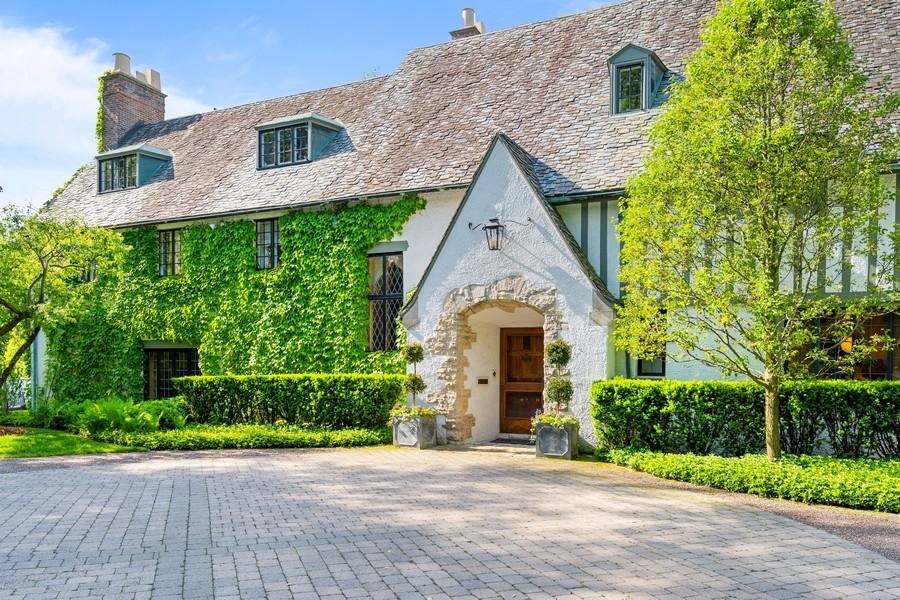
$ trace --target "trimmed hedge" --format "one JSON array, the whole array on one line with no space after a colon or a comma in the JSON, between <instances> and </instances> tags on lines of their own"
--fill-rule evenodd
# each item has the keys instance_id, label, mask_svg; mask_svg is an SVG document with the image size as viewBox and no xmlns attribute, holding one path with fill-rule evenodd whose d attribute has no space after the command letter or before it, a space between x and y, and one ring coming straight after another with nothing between
<instances>
[{"instance_id":1,"label":"trimmed hedge","mask_svg":"<svg viewBox=\"0 0 900 600\"><path fill-rule=\"evenodd\" d=\"M739 458L666 454L625 449L609 450L609 457L617 464L630 467L657 476L731 491L805 502L896 513L900 512L900 461L860 459L851 460L804 456L784 456L781 461L772 462L762 455L749 455Z\"/></svg>"},{"instance_id":2,"label":"trimmed hedge","mask_svg":"<svg viewBox=\"0 0 900 600\"><path fill-rule=\"evenodd\" d=\"M764 450L764 396L762 388L750 382L703 381L697 382L612 379L593 383L591 391L591 411L601 448L640 448L671 453L718 454L732 457ZM821 381L787 381L782 387L780 409L782 447L785 452L794 455L826 453L839 458L900 456L900 382Z\"/></svg>"},{"instance_id":3,"label":"trimmed hedge","mask_svg":"<svg viewBox=\"0 0 900 600\"><path fill-rule=\"evenodd\" d=\"M281 421L291 424L300 424L335 429L381 427L387 422L390 409L404 398L403 385L405 379L403 375L323 374L297 374L293 375L230 376L199 376L173 379L174 386L183 397L192 419L199 423L230 425L239 424L274 424Z\"/></svg>"},{"instance_id":4,"label":"trimmed hedge","mask_svg":"<svg viewBox=\"0 0 900 600\"><path fill-rule=\"evenodd\" d=\"M391 443L391 430L383 426L378 428L368 429L325 430L294 427L276 427L264 425L246 425L224 426L195 425L183 429L148 433L116 431L105 431L94 436L97 440L119 445L145 448L149 450L193 450L336 447L371 446Z\"/></svg>"}]
</instances>

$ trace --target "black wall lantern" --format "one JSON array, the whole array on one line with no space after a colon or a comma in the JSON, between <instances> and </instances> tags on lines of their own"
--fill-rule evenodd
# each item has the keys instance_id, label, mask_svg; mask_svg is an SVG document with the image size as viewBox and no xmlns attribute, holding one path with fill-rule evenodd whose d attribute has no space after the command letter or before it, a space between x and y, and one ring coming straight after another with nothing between
<instances>
[{"instance_id":1,"label":"black wall lantern","mask_svg":"<svg viewBox=\"0 0 900 600\"><path fill-rule=\"evenodd\" d=\"M469 223L469 229L474 230L480 226L485 233L489 250L492 251L499 250L503 231L505 226L500 223L499 218L491 218L487 223L477 224Z\"/></svg>"}]
</instances>

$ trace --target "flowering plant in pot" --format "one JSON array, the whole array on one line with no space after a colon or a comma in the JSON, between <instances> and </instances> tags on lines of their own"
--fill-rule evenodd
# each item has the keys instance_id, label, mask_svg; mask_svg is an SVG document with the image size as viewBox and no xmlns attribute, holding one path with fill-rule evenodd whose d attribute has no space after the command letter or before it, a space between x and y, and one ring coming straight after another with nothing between
<instances>
[{"instance_id":1,"label":"flowering plant in pot","mask_svg":"<svg viewBox=\"0 0 900 600\"><path fill-rule=\"evenodd\" d=\"M408 364L412 365L413 372L407 374L404 384L404 391L412 397L409 406L404 399L402 404L398 403L390 413L393 431L393 440L395 445L408 446L420 448L427 448L436 445L436 423L437 411L426 407L416 405L417 394L424 392L427 386L422 376L418 375L416 365L424 359L424 352L422 346L418 344L408 344L401 349L401 354Z\"/></svg>"},{"instance_id":2,"label":"flowering plant in pot","mask_svg":"<svg viewBox=\"0 0 900 600\"><path fill-rule=\"evenodd\" d=\"M547 362L555 367L555 375L547 380L545 387L545 397L544 410L533 418L532 423L535 434L536 456L541 456L571 459L578 454L578 420L567 412L573 396L573 387L570 380L562 376L562 371L571 358L571 347L564 340L558 339L545 346L545 355Z\"/></svg>"}]
</instances>

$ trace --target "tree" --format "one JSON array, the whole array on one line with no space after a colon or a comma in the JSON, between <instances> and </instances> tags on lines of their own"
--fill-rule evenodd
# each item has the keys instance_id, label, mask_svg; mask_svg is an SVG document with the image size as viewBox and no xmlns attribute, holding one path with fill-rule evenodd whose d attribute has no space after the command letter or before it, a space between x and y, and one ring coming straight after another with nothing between
<instances>
[{"instance_id":1,"label":"tree","mask_svg":"<svg viewBox=\"0 0 900 600\"><path fill-rule=\"evenodd\" d=\"M78 221L54 216L45 212L32 214L11 205L0 212L0 339L0 389L4 386L20 360L36 338L42 327L76 319L84 308L84 289L77 281L90 279L86 274L99 272L113 277L120 267L125 248L118 233L105 229L89 227Z\"/></svg>"},{"instance_id":2,"label":"tree","mask_svg":"<svg viewBox=\"0 0 900 600\"><path fill-rule=\"evenodd\" d=\"M889 289L894 271L894 232L879 226L894 207L880 179L898 153L897 135L890 122L897 116L898 96L863 75L832 4L813 0L725 0L703 29L700 47L687 64L684 79L672 86L664 111L650 129L650 148L644 171L630 180L619 234L623 245L621 276L626 292L615 333L618 346L642 358L658 358L668 346L675 360L690 359L754 381L764 388L767 456L774 461L780 457L779 396L782 381L817 348L816 319L835 316L833 335L847 335L865 316L891 300ZM870 256L877 262L869 277L869 293L857 298L827 292L840 288L841 269Z\"/></svg>"}]
</instances>

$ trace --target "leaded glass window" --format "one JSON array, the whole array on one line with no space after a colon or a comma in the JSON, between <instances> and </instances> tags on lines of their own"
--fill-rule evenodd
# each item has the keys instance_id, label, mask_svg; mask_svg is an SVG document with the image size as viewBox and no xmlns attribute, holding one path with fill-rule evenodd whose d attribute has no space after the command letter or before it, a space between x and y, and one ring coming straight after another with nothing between
<instances>
[{"instance_id":1,"label":"leaded glass window","mask_svg":"<svg viewBox=\"0 0 900 600\"><path fill-rule=\"evenodd\" d=\"M617 104L617 108L616 112L622 113L634 110L639 110L642 108L643 64L635 64L616 68Z\"/></svg>"},{"instance_id":2,"label":"leaded glass window","mask_svg":"<svg viewBox=\"0 0 900 600\"><path fill-rule=\"evenodd\" d=\"M370 279L368 300L369 298L370 325L368 349L372 351L379 350L390 351L396 349L396 321L403 302L403 266L401 253L369 255L369 267Z\"/></svg>"},{"instance_id":3,"label":"leaded glass window","mask_svg":"<svg viewBox=\"0 0 900 600\"><path fill-rule=\"evenodd\" d=\"M137 187L137 156L133 154L132 155L120 156L99 161L99 175L100 179L99 186L100 192L105 192Z\"/></svg>"},{"instance_id":4,"label":"leaded glass window","mask_svg":"<svg viewBox=\"0 0 900 600\"><path fill-rule=\"evenodd\" d=\"M158 272L159 276L164 276L177 275L181 273L181 230L168 230L159 232L159 247L160 251Z\"/></svg>"},{"instance_id":5,"label":"leaded glass window","mask_svg":"<svg viewBox=\"0 0 900 600\"><path fill-rule=\"evenodd\" d=\"M257 268L261 270L272 269L279 265L281 252L280 243L280 235L277 219L269 219L256 221L257 243Z\"/></svg>"},{"instance_id":6,"label":"leaded glass window","mask_svg":"<svg viewBox=\"0 0 900 600\"><path fill-rule=\"evenodd\" d=\"M305 122L296 125L268 130L259 132L259 168L268 168L305 162L309 161L309 124Z\"/></svg>"}]
</instances>

